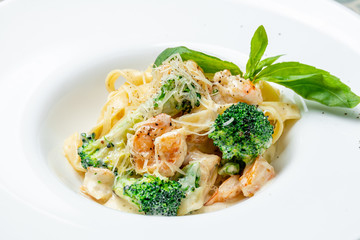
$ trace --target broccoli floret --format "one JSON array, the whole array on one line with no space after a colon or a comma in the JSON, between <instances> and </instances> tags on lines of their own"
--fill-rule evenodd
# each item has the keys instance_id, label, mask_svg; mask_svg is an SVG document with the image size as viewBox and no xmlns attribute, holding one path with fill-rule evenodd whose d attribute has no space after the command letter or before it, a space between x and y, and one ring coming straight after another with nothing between
<instances>
[{"instance_id":1,"label":"broccoli floret","mask_svg":"<svg viewBox=\"0 0 360 240\"><path fill-rule=\"evenodd\" d=\"M197 92L194 82L190 81L184 81L182 76L175 76L177 77L167 79L161 86L160 91L157 95L153 100L155 109L157 109L162 106L162 112L173 116L179 113L185 114L191 112L192 108L200 106L201 94ZM167 100L164 102L165 98Z\"/></svg>"},{"instance_id":2,"label":"broccoli floret","mask_svg":"<svg viewBox=\"0 0 360 240\"><path fill-rule=\"evenodd\" d=\"M200 187L200 162L194 162L189 164L181 170L185 171L185 175L179 174L172 180L165 178L161 178L146 174L139 178L124 176L118 176L115 181L114 188L115 193L120 197L134 204L139 208L139 212L142 212L148 215L177 216L180 205L184 203L187 205L186 201L191 202L199 198L199 194L201 194Z\"/></svg>"},{"instance_id":3,"label":"broccoli floret","mask_svg":"<svg viewBox=\"0 0 360 240\"><path fill-rule=\"evenodd\" d=\"M95 136L85 141L82 146L78 149L78 153L81 159L82 165L85 169L89 166L104 167L111 169L118 163L122 164L120 169L115 169L120 175L132 168L129 158L129 153L126 148L127 137L128 133L134 134L132 127L137 123L162 113L168 114L172 116L182 113L190 112L193 108L199 106L201 96L199 92L201 88L197 84L191 77L176 75L172 74L162 81L162 85L157 93L153 97L139 106L139 108L122 119L115 125L107 135L95 140Z\"/></svg>"},{"instance_id":4,"label":"broccoli floret","mask_svg":"<svg viewBox=\"0 0 360 240\"><path fill-rule=\"evenodd\" d=\"M87 147L87 146L92 144L95 140L95 133L88 135L86 133L82 133L81 136L81 137L83 144L78 150L78 153L81 159L81 163L84 168L86 169L86 168L91 166L94 167L106 167L107 169L107 165L104 162L100 161L93 157L92 158L92 153L85 151L91 149ZM94 152L98 151L98 149L91 148L92 151Z\"/></svg>"},{"instance_id":5,"label":"broccoli floret","mask_svg":"<svg viewBox=\"0 0 360 240\"><path fill-rule=\"evenodd\" d=\"M177 216L177 212L182 200L185 196L185 192L182 187L180 183L176 181L166 179L162 179L146 174L145 174L143 178L137 179L132 178L128 179L124 178L118 178L117 182L115 185L115 191L119 196L128 197L135 204L139 207L139 212L143 212L147 215Z\"/></svg>"},{"instance_id":6,"label":"broccoli floret","mask_svg":"<svg viewBox=\"0 0 360 240\"><path fill-rule=\"evenodd\" d=\"M128 171L130 168L131 164L128 159L129 153L126 148L127 133L131 133L131 127L138 122L142 121L143 117L137 112L129 115L120 121L118 123L107 135L97 139L95 139L95 135L93 133L91 139L85 138L85 141L83 140L83 144L78 150L78 155L80 156L82 165L85 169L90 166L106 168L122 173ZM119 161L121 161L124 160L122 163L122 169L113 169L115 164ZM82 139L84 139L85 134L82 134Z\"/></svg>"},{"instance_id":7,"label":"broccoli floret","mask_svg":"<svg viewBox=\"0 0 360 240\"><path fill-rule=\"evenodd\" d=\"M209 134L209 138L213 139L214 145L219 147L222 153L222 157L225 161L232 162L240 162L242 161L247 164L252 162L257 156L263 153L270 146L272 141L273 127L263 112L253 105L249 105L245 103L239 102L239 103L232 105L216 118L214 125L214 131Z\"/></svg>"}]
</instances>

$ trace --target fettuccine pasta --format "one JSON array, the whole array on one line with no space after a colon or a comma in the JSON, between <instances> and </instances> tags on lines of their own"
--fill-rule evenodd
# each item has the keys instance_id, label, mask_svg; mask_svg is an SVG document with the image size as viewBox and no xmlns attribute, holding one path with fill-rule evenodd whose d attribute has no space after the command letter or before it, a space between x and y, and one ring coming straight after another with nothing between
<instances>
[{"instance_id":1,"label":"fettuccine pasta","mask_svg":"<svg viewBox=\"0 0 360 240\"><path fill-rule=\"evenodd\" d=\"M192 191L182 189L184 195L178 206L177 215L185 215L210 205L222 203L237 198L242 194L246 197L252 196L256 190L274 175L274 170L269 163L276 150L276 144L283 133L286 121L300 119L300 114L296 105L286 102L282 102L280 92L270 84L261 81L254 85L251 81L243 78L239 75L233 75L227 69L213 74L205 74L195 61L183 61L179 55L175 54L157 67L149 67L145 72L129 69L111 71L105 81L105 86L109 93L108 98L101 111L96 125L87 133L74 133L64 142L64 153L74 170L85 173L82 192L102 204L127 211L140 212L147 214L154 213L143 206L146 204L133 196L130 192L136 181L141 182L140 186L149 183L149 175L168 183L178 183L182 186L189 185L190 178L195 182ZM268 141L258 154L245 163L238 159L225 159L214 138L208 137L218 129L216 121L220 117L241 103L251 107L261 115L271 131ZM232 126L237 119L231 118L220 126L226 128ZM255 186L248 182L250 176L257 182ZM116 88L116 82L126 79L120 87ZM157 209L159 215L165 215Z\"/></svg>"}]
</instances>

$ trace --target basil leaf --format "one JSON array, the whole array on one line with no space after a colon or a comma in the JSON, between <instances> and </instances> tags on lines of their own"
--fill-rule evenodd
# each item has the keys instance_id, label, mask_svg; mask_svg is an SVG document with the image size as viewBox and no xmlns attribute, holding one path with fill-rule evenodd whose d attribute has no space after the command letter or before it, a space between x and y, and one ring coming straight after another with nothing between
<instances>
[{"instance_id":1,"label":"basil leaf","mask_svg":"<svg viewBox=\"0 0 360 240\"><path fill-rule=\"evenodd\" d=\"M328 106L332 106L352 108L360 103L360 97L353 93L349 87L343 83L336 77L332 75L328 72L314 67L297 62L283 62L268 66L255 77L254 82L261 80L277 83L293 90L306 99L313 100Z\"/></svg>"},{"instance_id":2,"label":"basil leaf","mask_svg":"<svg viewBox=\"0 0 360 240\"><path fill-rule=\"evenodd\" d=\"M264 59L257 64L254 74L253 74L254 76L264 68L271 65L272 64L283 55L278 55L276 56L275 56Z\"/></svg>"},{"instance_id":3,"label":"basil leaf","mask_svg":"<svg viewBox=\"0 0 360 240\"><path fill-rule=\"evenodd\" d=\"M204 73L215 73L227 69L234 75L238 75L238 74L242 75L242 73L238 66L231 62L221 60L221 59L187 48L183 46L178 46L180 47L168 48L161 52L154 62L154 67L159 66L173 54L179 53L183 61L190 60L194 61L203 69Z\"/></svg>"},{"instance_id":4,"label":"basil leaf","mask_svg":"<svg viewBox=\"0 0 360 240\"><path fill-rule=\"evenodd\" d=\"M246 72L244 76L245 78L249 78L251 79L254 77L256 69L265 51L268 44L268 40L266 32L263 26L262 24L255 32L252 38L251 43L250 53L248 61L246 65Z\"/></svg>"}]
</instances>

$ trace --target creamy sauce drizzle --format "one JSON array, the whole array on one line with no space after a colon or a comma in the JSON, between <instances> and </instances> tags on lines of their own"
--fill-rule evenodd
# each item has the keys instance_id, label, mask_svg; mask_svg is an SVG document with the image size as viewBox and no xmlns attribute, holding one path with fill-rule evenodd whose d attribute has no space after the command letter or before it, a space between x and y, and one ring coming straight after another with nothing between
<instances>
[{"instance_id":1,"label":"creamy sauce drizzle","mask_svg":"<svg viewBox=\"0 0 360 240\"><path fill-rule=\"evenodd\" d=\"M129 213L132 213L139 214L139 212L137 208L130 203L123 199L122 199L115 194L113 193L111 198L103 205L105 206L114 209Z\"/></svg>"}]
</instances>

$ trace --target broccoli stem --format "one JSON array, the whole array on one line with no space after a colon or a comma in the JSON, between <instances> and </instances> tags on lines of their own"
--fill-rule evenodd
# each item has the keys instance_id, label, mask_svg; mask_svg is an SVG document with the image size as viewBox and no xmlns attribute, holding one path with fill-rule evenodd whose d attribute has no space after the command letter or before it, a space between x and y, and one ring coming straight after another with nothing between
<instances>
[{"instance_id":1,"label":"broccoli stem","mask_svg":"<svg viewBox=\"0 0 360 240\"><path fill-rule=\"evenodd\" d=\"M234 175L239 174L240 170L240 165L239 163L229 162L227 163L219 169L218 174L223 176L230 175Z\"/></svg>"},{"instance_id":2,"label":"broccoli stem","mask_svg":"<svg viewBox=\"0 0 360 240\"><path fill-rule=\"evenodd\" d=\"M183 190L187 195L192 192L197 188L199 187L200 173L200 163L198 162L194 162L190 164L183 168L184 173L185 171L185 176L181 178L178 180L181 185Z\"/></svg>"}]
</instances>

